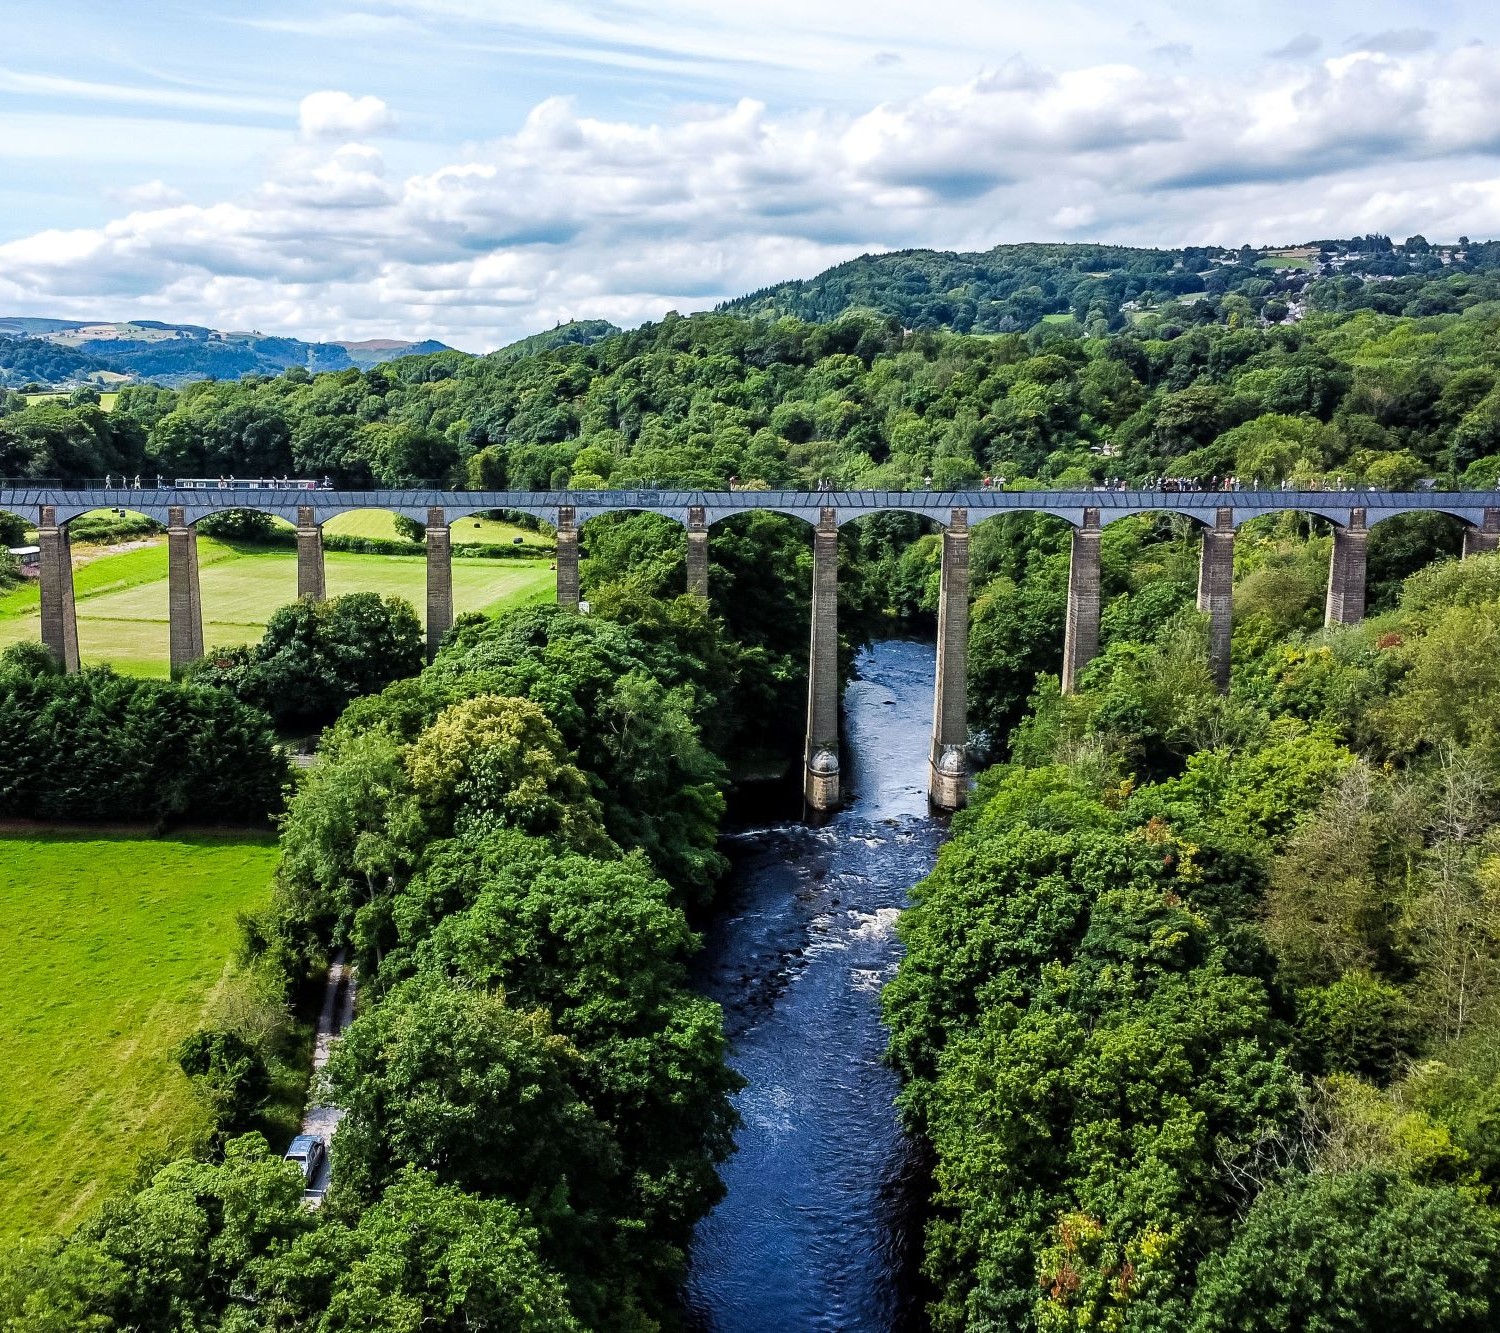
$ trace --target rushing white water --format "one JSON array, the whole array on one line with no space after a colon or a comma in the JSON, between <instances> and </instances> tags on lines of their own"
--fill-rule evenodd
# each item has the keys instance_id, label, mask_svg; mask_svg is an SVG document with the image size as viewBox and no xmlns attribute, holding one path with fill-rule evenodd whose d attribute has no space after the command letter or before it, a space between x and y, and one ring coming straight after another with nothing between
<instances>
[{"instance_id":1,"label":"rushing white water","mask_svg":"<svg viewBox=\"0 0 1500 1333\"><path fill-rule=\"evenodd\" d=\"M724 1005L734 1065L749 1083L737 1100L742 1122L736 1155L722 1168L728 1196L698 1229L687 1296L692 1322L704 1333L829 1330L845 1333L892 1333L920 1327L911 1269L918 1224L912 1209L913 1152L898 1126L892 1103L899 1084L881 1060L887 1037L879 1017L879 991L900 962L895 923L911 886L930 870L945 830L929 813L926 796L935 655L932 645L888 640L863 652L845 698L845 808L820 829L789 822L742 833L727 840L735 865L720 914L708 932L701 977L704 990Z\"/></svg>"}]
</instances>

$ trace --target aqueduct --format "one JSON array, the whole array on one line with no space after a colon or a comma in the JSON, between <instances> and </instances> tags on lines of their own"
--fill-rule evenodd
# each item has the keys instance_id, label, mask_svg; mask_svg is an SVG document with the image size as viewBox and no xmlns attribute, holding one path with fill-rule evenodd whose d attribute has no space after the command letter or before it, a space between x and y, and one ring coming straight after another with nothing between
<instances>
[{"instance_id":1,"label":"aqueduct","mask_svg":"<svg viewBox=\"0 0 1500 1333\"><path fill-rule=\"evenodd\" d=\"M325 597L322 523L356 509L381 508L426 524L428 650L434 651L454 622L450 524L470 514L499 510L526 512L555 526L557 601L572 608L579 604L579 526L596 515L626 511L652 512L677 520L687 529L687 590L706 598L709 592L708 531L715 522L756 510L802 518L813 530L812 621L803 791L813 809L827 810L839 802L838 531L843 524L877 512L912 512L943 527L935 704L928 789L936 806L958 809L966 798L969 536L972 524L1008 513L1042 513L1062 518L1073 528L1062 675L1063 690L1070 693L1100 645L1100 540L1103 526L1122 518L1159 513L1185 516L1203 527L1197 606L1210 618L1210 664L1221 689L1229 682L1234 540L1237 527L1252 519L1291 510L1321 516L1335 528L1324 615L1327 624L1354 624L1364 616L1368 533L1373 524L1401 514L1435 511L1465 523L1464 555L1500 548L1500 496L1496 492L1256 491L1170 493L1126 490L917 492L833 491L615 491L495 492L424 489L347 491L288 484L238 482L211 486L89 487L71 484L0 486L0 508L38 517L43 642L70 672L79 666L68 522L96 508L125 507L166 524L169 553L170 659L174 669L203 655L204 646L194 523L226 509L254 509L292 521L297 531L297 596Z\"/></svg>"}]
</instances>

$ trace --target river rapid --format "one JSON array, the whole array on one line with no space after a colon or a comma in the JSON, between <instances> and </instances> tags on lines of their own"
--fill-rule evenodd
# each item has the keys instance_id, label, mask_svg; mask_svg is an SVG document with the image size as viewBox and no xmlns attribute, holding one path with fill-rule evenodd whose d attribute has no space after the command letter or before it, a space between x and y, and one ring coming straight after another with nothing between
<instances>
[{"instance_id":1,"label":"river rapid","mask_svg":"<svg viewBox=\"0 0 1500 1333\"><path fill-rule=\"evenodd\" d=\"M861 653L844 702L844 808L820 828L790 817L729 832L725 848L734 865L700 959L699 986L724 1007L734 1066L748 1083L736 1100L742 1121L737 1152L721 1169L728 1195L698 1229L687 1292L690 1326L700 1333L905 1332L922 1328L919 1284L921 1169L916 1150L900 1132L892 1104L899 1082L881 1060L887 1037L879 1015L879 993L901 958L894 925L910 888L930 870L947 829L928 812L926 788L936 651L931 644L884 640Z\"/></svg>"}]
</instances>

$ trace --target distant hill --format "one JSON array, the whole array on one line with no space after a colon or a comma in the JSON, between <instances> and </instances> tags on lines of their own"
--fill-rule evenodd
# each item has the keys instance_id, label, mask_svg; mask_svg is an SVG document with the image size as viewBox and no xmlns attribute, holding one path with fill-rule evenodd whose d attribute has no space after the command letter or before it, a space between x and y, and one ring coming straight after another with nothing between
<instances>
[{"instance_id":1,"label":"distant hill","mask_svg":"<svg viewBox=\"0 0 1500 1333\"><path fill-rule=\"evenodd\" d=\"M317 343L247 331L223 331L197 326L145 320L115 323L0 316L0 387L18 387L34 383L52 387L140 380L175 386L197 379L236 379L251 374L276 375L294 366L313 372L371 367L394 358L452 350L441 342L391 339Z\"/></svg>"},{"instance_id":2,"label":"distant hill","mask_svg":"<svg viewBox=\"0 0 1500 1333\"><path fill-rule=\"evenodd\" d=\"M355 365L363 369L394 359L415 355L424 355L453 350L441 342L429 339L418 342L412 342L389 339L377 339L357 342L351 341L336 342L329 345L343 348Z\"/></svg>"},{"instance_id":3,"label":"distant hill","mask_svg":"<svg viewBox=\"0 0 1500 1333\"><path fill-rule=\"evenodd\" d=\"M1296 320L1310 310L1342 311L1367 308L1393 314L1434 314L1457 309L1475 299L1474 275L1500 275L1500 242L1436 246L1418 235L1399 245L1382 235L1267 249L1204 247L1149 249L1089 244L1019 244L966 253L916 250L861 256L810 278L782 282L720 305L722 312L765 317L793 316L809 322L826 323L859 308L898 320L908 329L947 329L980 335L1025 331L1045 322L1076 323L1078 330L1096 335L1164 317L1171 323Z\"/></svg>"},{"instance_id":4,"label":"distant hill","mask_svg":"<svg viewBox=\"0 0 1500 1333\"><path fill-rule=\"evenodd\" d=\"M1203 291L1217 249L1167 250L1094 245L1032 244L999 246L983 252L904 251L859 257L808 279L783 282L721 305L721 311L766 316L790 315L808 322L829 322L849 310L864 309L897 318L908 328L949 328L960 332L995 333L1027 329L1048 315L1067 315L1080 306L1085 313L1096 304L1110 312L1149 289L1171 294Z\"/></svg>"},{"instance_id":5,"label":"distant hill","mask_svg":"<svg viewBox=\"0 0 1500 1333\"><path fill-rule=\"evenodd\" d=\"M559 325L551 330L526 337L489 354L489 359L505 363L564 346L575 345L586 346L623 332L620 327L602 319L574 321Z\"/></svg>"},{"instance_id":6,"label":"distant hill","mask_svg":"<svg viewBox=\"0 0 1500 1333\"><path fill-rule=\"evenodd\" d=\"M1382 234L1274 248L1138 248L1097 244L1015 244L974 252L911 250L862 256L808 278L788 280L724 303L719 311L748 318L794 317L809 323L829 323L852 311L868 311L905 329L996 335L1050 326L1059 332L1100 337L1130 328L1146 339L1169 337L1192 325L1292 324L1313 313L1366 310L1405 316L1438 315L1500 299L1500 241L1432 245L1418 235L1398 244ZM193 380L280 374L293 366L312 372L370 368L393 359L438 353L464 358L440 342L376 339L313 343L251 331L227 331L147 320L112 323L0 316L0 389L37 385L53 388L147 380L176 387ZM590 345L623 332L607 319L570 321L488 353L488 360L504 364L562 347Z\"/></svg>"}]
</instances>

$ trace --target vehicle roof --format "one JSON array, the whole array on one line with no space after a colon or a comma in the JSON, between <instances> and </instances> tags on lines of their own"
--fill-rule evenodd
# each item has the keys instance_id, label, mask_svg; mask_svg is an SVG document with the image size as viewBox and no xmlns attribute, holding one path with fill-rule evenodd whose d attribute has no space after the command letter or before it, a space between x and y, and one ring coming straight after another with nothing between
<instances>
[{"instance_id":1,"label":"vehicle roof","mask_svg":"<svg viewBox=\"0 0 1500 1333\"><path fill-rule=\"evenodd\" d=\"M303 1134L295 1137L291 1142L286 1155L290 1155L298 1151L306 1152L314 1145L322 1142L317 1136Z\"/></svg>"}]
</instances>

